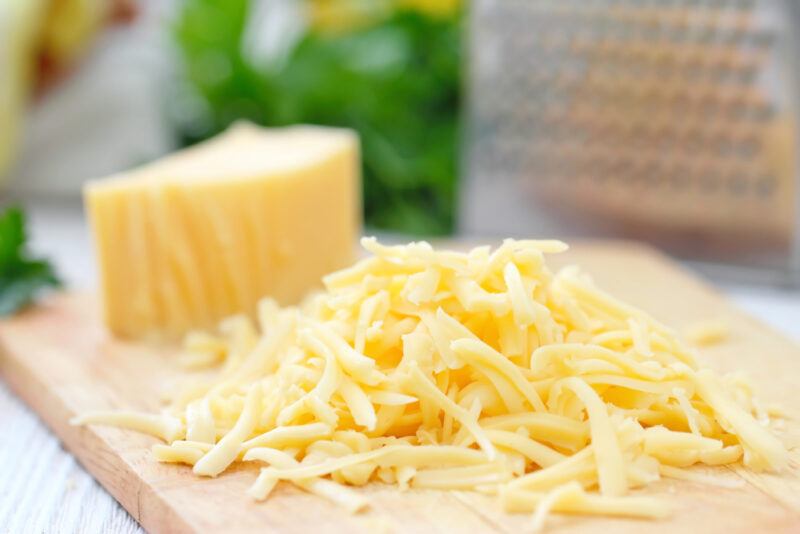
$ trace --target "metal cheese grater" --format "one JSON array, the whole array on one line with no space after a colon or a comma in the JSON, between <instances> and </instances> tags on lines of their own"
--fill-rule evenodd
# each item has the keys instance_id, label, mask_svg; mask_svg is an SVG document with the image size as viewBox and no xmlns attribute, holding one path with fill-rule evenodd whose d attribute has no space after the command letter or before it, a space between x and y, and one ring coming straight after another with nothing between
<instances>
[{"instance_id":1,"label":"metal cheese grater","mask_svg":"<svg viewBox=\"0 0 800 534\"><path fill-rule=\"evenodd\" d=\"M773 280L800 281L800 229L797 148L798 75L796 23L800 23L800 2L781 0L473 0L471 14L468 152L466 156L467 180L462 206L462 230L472 233L622 237L648 240L684 257L725 265L739 265Z\"/></svg>"}]
</instances>

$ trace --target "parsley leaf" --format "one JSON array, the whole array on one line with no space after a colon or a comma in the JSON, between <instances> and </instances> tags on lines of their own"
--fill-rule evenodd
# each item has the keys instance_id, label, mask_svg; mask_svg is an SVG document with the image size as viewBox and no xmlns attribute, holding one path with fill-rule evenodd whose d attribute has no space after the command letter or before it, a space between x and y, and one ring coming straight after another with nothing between
<instances>
[{"instance_id":1,"label":"parsley leaf","mask_svg":"<svg viewBox=\"0 0 800 534\"><path fill-rule=\"evenodd\" d=\"M52 267L47 261L32 258L26 248L25 215L20 207L9 207L0 216L0 316L10 315L31 303L38 292L44 287L59 287L61 284Z\"/></svg>"}]
</instances>

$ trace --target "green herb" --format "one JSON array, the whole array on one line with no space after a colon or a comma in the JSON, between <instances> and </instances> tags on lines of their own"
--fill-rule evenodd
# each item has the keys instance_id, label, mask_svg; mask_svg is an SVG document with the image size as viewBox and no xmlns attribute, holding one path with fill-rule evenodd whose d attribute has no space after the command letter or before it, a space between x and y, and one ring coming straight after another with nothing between
<instances>
[{"instance_id":1,"label":"green herb","mask_svg":"<svg viewBox=\"0 0 800 534\"><path fill-rule=\"evenodd\" d=\"M184 59L186 79L195 97L193 106L174 107L184 113L179 122L186 143L198 141L224 129L240 117L271 126L305 123L352 127L358 131L362 140L365 220L368 226L417 234L448 234L454 228L461 82L461 14L438 18L415 10L398 8L376 22L341 33L307 31L281 60L256 66L243 55L247 47L245 36L250 6L249 0L187 0L176 28L176 37Z\"/></svg>"},{"instance_id":2,"label":"green herb","mask_svg":"<svg viewBox=\"0 0 800 534\"><path fill-rule=\"evenodd\" d=\"M59 286L60 282L55 274L51 265L47 261L31 258L26 248L25 215L19 207L9 207L0 216L0 316L9 315L28 305L42 288Z\"/></svg>"}]
</instances>

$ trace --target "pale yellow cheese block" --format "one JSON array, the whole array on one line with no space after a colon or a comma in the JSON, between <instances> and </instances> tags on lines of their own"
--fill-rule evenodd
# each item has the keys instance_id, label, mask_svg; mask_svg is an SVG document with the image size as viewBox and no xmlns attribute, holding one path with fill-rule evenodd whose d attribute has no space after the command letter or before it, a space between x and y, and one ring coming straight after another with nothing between
<instances>
[{"instance_id":1,"label":"pale yellow cheese block","mask_svg":"<svg viewBox=\"0 0 800 534\"><path fill-rule=\"evenodd\" d=\"M123 337L148 338L173 338L192 328L209 328L228 315L242 311L254 312L258 299L270 295L283 304L295 303L320 282L321 276L353 261L354 243L360 231L360 161L358 137L350 130L307 126L267 129L240 123L218 137L131 172L88 183L85 198L92 229L100 275L105 323L114 334Z\"/></svg>"}]
</instances>

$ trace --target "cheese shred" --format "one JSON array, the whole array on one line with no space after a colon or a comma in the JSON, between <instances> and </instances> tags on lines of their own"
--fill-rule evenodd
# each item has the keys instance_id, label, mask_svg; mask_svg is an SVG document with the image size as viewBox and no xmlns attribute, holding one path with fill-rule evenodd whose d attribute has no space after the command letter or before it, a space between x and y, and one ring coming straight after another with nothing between
<instances>
[{"instance_id":1,"label":"cheese shred","mask_svg":"<svg viewBox=\"0 0 800 534\"><path fill-rule=\"evenodd\" d=\"M533 513L533 529L542 529L550 512L660 518L672 512L663 500L629 492L663 477L727 486L729 481L685 469L692 464L723 465L741 461L746 467L779 471L789 463L787 449L768 429L769 415L740 379L726 379L699 365L695 355L674 331L643 312L605 293L574 266L552 274L543 258L568 248L559 241L506 240L494 252L484 246L467 253L437 251L425 242L386 247L367 237L361 243L373 256L325 278L326 289L295 308L281 308L266 298L259 307L257 323L241 315L225 322L218 333L195 333L187 337L183 358L203 375L175 393L172 404L162 415L133 412L91 412L75 418L73 423L111 425L151 434L167 442L152 447L156 461L189 464L196 475L215 477L237 462L257 463L261 469L248 493L254 500L265 500L283 480L356 513L370 505L365 495L350 487L378 481L407 488L470 490L496 495L507 511Z\"/></svg>"}]
</instances>

